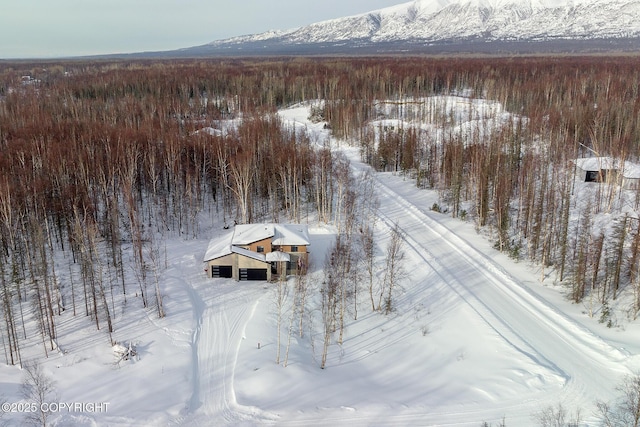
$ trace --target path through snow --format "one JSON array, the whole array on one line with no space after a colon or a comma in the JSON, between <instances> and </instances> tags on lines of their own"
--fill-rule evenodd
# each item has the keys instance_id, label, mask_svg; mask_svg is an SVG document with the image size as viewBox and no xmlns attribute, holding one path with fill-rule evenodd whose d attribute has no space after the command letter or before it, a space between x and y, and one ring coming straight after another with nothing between
<instances>
[{"instance_id":1,"label":"path through snow","mask_svg":"<svg viewBox=\"0 0 640 427\"><path fill-rule=\"evenodd\" d=\"M446 223L451 221L443 215L428 211L425 206L417 206L406 196L399 194L387 184L385 178L378 176L378 187L381 197L380 213L386 223L397 222L403 231L407 245L423 259L425 268L433 269L444 282L477 313L479 317L505 341L516 349L522 356L547 369L556 376L555 381L562 381L564 385L527 402L521 402L517 395L512 402L501 401L498 405L520 413L524 422L532 413L561 401L566 408L590 408L597 399L606 400L624 375L633 373L625 364L627 357L618 350L564 315L549 301L535 294L527 285L511 275L489 256L447 228ZM455 414L447 414L437 423L448 423L455 418ZM552 377L544 381L554 381Z\"/></svg>"},{"instance_id":2,"label":"path through snow","mask_svg":"<svg viewBox=\"0 0 640 427\"><path fill-rule=\"evenodd\" d=\"M241 406L236 401L233 382L239 344L244 338L244 329L250 320L258 301L264 294L264 288L255 286L243 286L231 281L209 281L206 285L196 289L190 284L186 282L192 305L196 327L192 335L192 394L182 415L179 419L174 420L174 424L188 426L211 426L212 422L216 425L235 425L245 423L250 424L273 420L273 416L265 415L257 408Z\"/></svg>"}]
</instances>

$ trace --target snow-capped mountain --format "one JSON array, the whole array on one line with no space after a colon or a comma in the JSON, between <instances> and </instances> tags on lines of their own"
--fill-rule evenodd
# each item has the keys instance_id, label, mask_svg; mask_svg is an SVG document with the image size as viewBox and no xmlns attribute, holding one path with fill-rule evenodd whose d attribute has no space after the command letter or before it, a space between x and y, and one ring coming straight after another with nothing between
<instances>
[{"instance_id":1,"label":"snow-capped mountain","mask_svg":"<svg viewBox=\"0 0 640 427\"><path fill-rule=\"evenodd\" d=\"M320 22L296 29L243 36L214 42L199 48L215 51L259 50L284 52L311 48L336 49L363 48L389 50L410 49L428 46L445 46L449 44L499 42L505 43L524 42L554 42L558 43L594 41L595 45L612 42L618 46L622 40L632 48L639 46L640 34L640 0L416 0L358 15Z\"/></svg>"}]
</instances>

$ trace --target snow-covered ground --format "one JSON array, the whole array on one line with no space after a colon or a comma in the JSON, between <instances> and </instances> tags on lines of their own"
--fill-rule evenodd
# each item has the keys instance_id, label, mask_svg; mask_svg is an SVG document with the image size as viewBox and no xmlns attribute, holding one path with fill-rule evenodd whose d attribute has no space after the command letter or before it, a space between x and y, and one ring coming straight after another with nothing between
<instances>
[{"instance_id":1,"label":"snow-covered ground","mask_svg":"<svg viewBox=\"0 0 640 427\"><path fill-rule=\"evenodd\" d=\"M330 346L326 370L319 370L318 325L306 324L303 338L294 333L287 367L276 363L276 318L273 286L262 282L238 283L228 279L207 279L201 262L210 237L224 234L221 224L211 226L211 235L199 240L169 240L166 247L167 267L162 278L166 318L157 320L154 312L144 312L135 296L130 297L127 317L119 317L114 339L136 344L139 357L116 364L107 338L80 326L80 319L64 312L59 322L60 350L41 363L45 373L55 379L60 403L109 403L95 411L59 411L51 416L52 425L175 426L252 425L402 425L477 426L484 422L517 426L537 425L535 413L560 403L570 412L581 410L584 425L596 425L593 410L596 399L611 400L623 376L640 370L640 330L635 322L612 330L585 315L583 306L570 304L550 281L540 283L540 272L523 262L518 263L491 248L491 243L476 233L473 225L428 210L437 200L437 193L418 189L401 176L385 173L375 175L380 217L376 228L378 244L384 249L392 225L397 222L405 235L406 270L410 273L395 296L395 311L386 316L362 306L357 319L348 323L343 344ZM334 228L311 223L310 228L312 267L308 283L317 291L325 255L335 236ZM280 112L284 122L306 129L318 143L331 138L322 125L309 123L306 105ZM0 394L7 402L19 402L22 373L18 367L0 366ZM355 150L340 148L349 155L355 173L365 170ZM23 414L8 413L0 421L20 426Z\"/></svg>"}]
</instances>

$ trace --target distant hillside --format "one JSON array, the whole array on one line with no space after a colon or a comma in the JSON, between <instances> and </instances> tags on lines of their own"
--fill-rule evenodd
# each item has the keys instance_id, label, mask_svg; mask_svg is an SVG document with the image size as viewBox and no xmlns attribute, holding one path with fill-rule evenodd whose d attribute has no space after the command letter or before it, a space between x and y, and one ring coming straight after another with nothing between
<instances>
[{"instance_id":1,"label":"distant hillside","mask_svg":"<svg viewBox=\"0 0 640 427\"><path fill-rule=\"evenodd\" d=\"M174 56L222 55L327 54L442 53L465 52L488 53L501 53L636 51L640 46L640 0L416 0L407 3L358 15L324 21L287 31L273 31L216 41L206 45L173 51Z\"/></svg>"}]
</instances>

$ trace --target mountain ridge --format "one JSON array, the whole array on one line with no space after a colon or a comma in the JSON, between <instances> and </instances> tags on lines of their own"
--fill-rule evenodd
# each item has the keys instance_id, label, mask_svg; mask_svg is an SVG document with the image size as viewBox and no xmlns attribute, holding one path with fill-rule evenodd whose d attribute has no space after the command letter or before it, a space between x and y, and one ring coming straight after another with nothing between
<instances>
[{"instance_id":1,"label":"mountain ridge","mask_svg":"<svg viewBox=\"0 0 640 427\"><path fill-rule=\"evenodd\" d=\"M366 48L375 51L376 46L382 51L422 51L439 46L464 45L497 42L506 45L514 42L547 43L552 42L578 45L580 41L595 41L606 49L608 40L614 49L634 50L640 46L636 41L640 38L640 0L416 0L356 15L327 20L288 30L276 30L215 41L202 46L191 48L210 52L243 53L254 52L275 53L302 50L328 53ZM588 43L583 43L582 49L589 49Z\"/></svg>"},{"instance_id":2,"label":"mountain ridge","mask_svg":"<svg viewBox=\"0 0 640 427\"><path fill-rule=\"evenodd\" d=\"M496 55L569 54L623 54L640 52L640 0L416 0L355 15L322 21L305 26L286 30L276 29L260 33L242 35L175 50L92 56L88 58L165 58L310 56L443 55Z\"/></svg>"}]
</instances>

